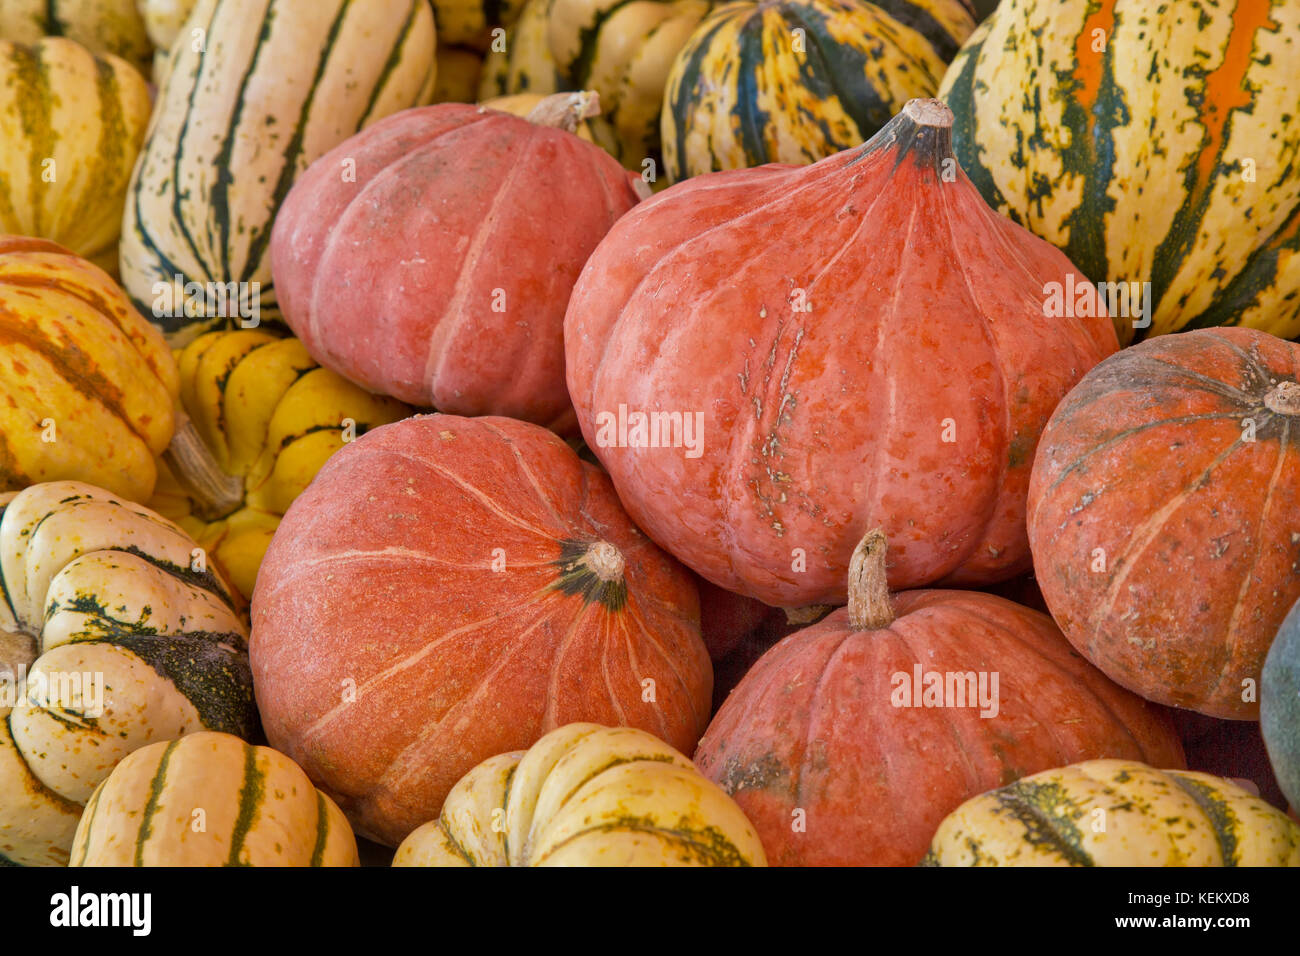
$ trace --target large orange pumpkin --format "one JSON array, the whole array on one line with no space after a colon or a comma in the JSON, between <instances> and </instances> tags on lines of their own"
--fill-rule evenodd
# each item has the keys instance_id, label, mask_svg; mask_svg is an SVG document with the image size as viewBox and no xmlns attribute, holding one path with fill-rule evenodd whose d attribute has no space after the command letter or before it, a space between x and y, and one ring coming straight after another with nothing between
<instances>
[{"instance_id":1,"label":"large orange pumpkin","mask_svg":"<svg viewBox=\"0 0 1300 956\"><path fill-rule=\"evenodd\" d=\"M689 574L630 524L605 475L545 429L510 419L431 415L380 427L338 451L288 510L261 565L252 605L251 655L258 702L269 741L300 764L366 836L394 845L438 812L449 789L476 764L500 752L526 749L547 732L575 720L639 727L690 754L708 720L712 669L700 635L698 596Z\"/></svg>"},{"instance_id":2,"label":"large orange pumpkin","mask_svg":"<svg viewBox=\"0 0 1300 956\"><path fill-rule=\"evenodd\" d=\"M546 99L525 119L469 104L447 104L406 111L371 126L314 163L296 183L275 220L270 257L279 301L288 322L318 363L364 387L412 404L463 415L506 415L569 432L575 425L564 378L563 318L570 290L589 254L613 223L639 200L631 178L609 154L567 131L593 108L594 94L572 93Z\"/></svg>"},{"instance_id":3,"label":"large orange pumpkin","mask_svg":"<svg viewBox=\"0 0 1300 956\"><path fill-rule=\"evenodd\" d=\"M1060 252L990 210L957 167L949 146L951 113L935 100L913 100L872 141L807 167L769 166L702 176L670 188L624 216L598 246L574 289L565 323L568 382L584 436L608 470L629 513L655 540L711 582L777 606L844 603L848 559L865 529L881 524L896 547L890 582L901 589L938 581L971 584L1011 577L1030 566L1023 511L1035 445L1051 410L1080 376L1118 346L1109 318L1045 318L1045 284L1068 281L1072 266Z\"/></svg>"},{"instance_id":4,"label":"large orange pumpkin","mask_svg":"<svg viewBox=\"0 0 1300 956\"><path fill-rule=\"evenodd\" d=\"M760 659L721 706L694 756L702 771L731 794L757 828L772 865L913 865L920 861L939 822L966 799L1035 772L1085 759L1119 757L1183 768L1182 750L1167 714L1117 686L1073 652L1048 617L987 593L922 589L888 596L883 535L874 530L857 546L850 571L849 606L781 642Z\"/></svg>"},{"instance_id":5,"label":"large orange pumpkin","mask_svg":"<svg viewBox=\"0 0 1300 956\"><path fill-rule=\"evenodd\" d=\"M1300 428L1300 347L1255 329L1225 328L1158 337L1117 354L1088 374L1054 412L1039 450L1030 491L1029 529L1037 579L1054 617L1077 648L1111 678L1147 698L1221 718L1258 719L1258 686L1266 653L1289 608L1300 595Z\"/></svg>"}]
</instances>

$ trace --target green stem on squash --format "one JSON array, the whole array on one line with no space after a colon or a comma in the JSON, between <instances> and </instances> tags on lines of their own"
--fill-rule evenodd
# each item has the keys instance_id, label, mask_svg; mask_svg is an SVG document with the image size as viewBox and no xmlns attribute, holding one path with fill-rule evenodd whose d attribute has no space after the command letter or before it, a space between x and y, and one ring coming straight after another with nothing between
<instances>
[{"instance_id":1,"label":"green stem on squash","mask_svg":"<svg viewBox=\"0 0 1300 956\"><path fill-rule=\"evenodd\" d=\"M854 550L850 564L848 580L848 614L851 627L855 630L878 630L889 626L895 619L888 586L886 568L887 539L882 529L876 528L867 533Z\"/></svg>"},{"instance_id":2,"label":"green stem on squash","mask_svg":"<svg viewBox=\"0 0 1300 956\"><path fill-rule=\"evenodd\" d=\"M242 479L229 475L223 471L202 440L193 424L183 411L177 410L177 425L172 440L163 454L164 459L188 494L193 499L197 516L207 521L223 518L238 510L244 500L244 484Z\"/></svg>"},{"instance_id":3,"label":"green stem on squash","mask_svg":"<svg viewBox=\"0 0 1300 956\"><path fill-rule=\"evenodd\" d=\"M553 94L542 99L525 118L529 122L539 125L557 128L573 134L583 120L599 115L601 111L598 92L594 91L578 91Z\"/></svg>"}]
</instances>

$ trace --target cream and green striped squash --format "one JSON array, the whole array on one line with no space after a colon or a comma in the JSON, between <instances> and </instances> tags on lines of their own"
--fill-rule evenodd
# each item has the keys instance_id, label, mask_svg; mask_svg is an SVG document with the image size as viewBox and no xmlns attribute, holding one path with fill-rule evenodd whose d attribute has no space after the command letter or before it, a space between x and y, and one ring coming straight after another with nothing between
<instances>
[{"instance_id":1,"label":"cream and green striped squash","mask_svg":"<svg viewBox=\"0 0 1300 956\"><path fill-rule=\"evenodd\" d=\"M185 28L200 31L201 44L182 37L173 48L172 59L128 193L121 242L121 281L140 310L160 326L176 349L206 330L237 326L240 316L176 315L181 304L194 301L183 286L240 283L232 291L252 293L254 282L261 325L281 325L270 269L269 246L274 215L297 176L315 159L369 124L398 111L430 100L436 77L434 20L429 0L200 0Z\"/></svg>"},{"instance_id":2,"label":"cream and green striped squash","mask_svg":"<svg viewBox=\"0 0 1300 956\"><path fill-rule=\"evenodd\" d=\"M164 85L170 64L172 47L198 0L138 0L139 5L149 37L155 49L152 62L152 77L155 84L160 87Z\"/></svg>"},{"instance_id":3,"label":"cream and green striped squash","mask_svg":"<svg viewBox=\"0 0 1300 956\"><path fill-rule=\"evenodd\" d=\"M941 94L954 112L953 142L958 161L991 206L1062 249L1088 280L1150 283L1151 322L1132 314L1117 324L1125 338L1220 325L1249 325L1291 339L1300 334L1300 84L1300 5L1292 0L1241 0L1231 3L1191 0L1153 5L1145 0L1004 0L966 44L944 78Z\"/></svg>"},{"instance_id":4,"label":"cream and green striped squash","mask_svg":"<svg viewBox=\"0 0 1300 956\"><path fill-rule=\"evenodd\" d=\"M503 96L527 93L542 96L567 90L549 46L549 14L551 0L526 0L515 22L507 28L501 42L492 46L484 59L477 98L481 101Z\"/></svg>"},{"instance_id":5,"label":"cream and green striped squash","mask_svg":"<svg viewBox=\"0 0 1300 956\"><path fill-rule=\"evenodd\" d=\"M1009 785L968 800L941 822L922 866L1127 866L1174 867L1300 866L1300 827L1282 812L1236 784L1208 774L1188 771L1161 771L1131 760L1093 760L1027 776Z\"/></svg>"},{"instance_id":6,"label":"cream and green striped squash","mask_svg":"<svg viewBox=\"0 0 1300 956\"><path fill-rule=\"evenodd\" d=\"M660 120L666 174L672 182L711 171L751 167L771 162L808 164L866 141L893 118L909 99L934 96L948 63L976 26L966 0L740 0L718 8L697 28L672 65Z\"/></svg>"},{"instance_id":7,"label":"cream and green striped squash","mask_svg":"<svg viewBox=\"0 0 1300 956\"><path fill-rule=\"evenodd\" d=\"M66 863L83 805L118 762L140 747L206 729L248 736L257 724L247 652L247 626L227 585L207 567L195 542L176 526L146 509L82 482L43 483L0 498L0 677L0 817L0 863L59 865Z\"/></svg>"},{"instance_id":8,"label":"cream and green striped squash","mask_svg":"<svg viewBox=\"0 0 1300 956\"><path fill-rule=\"evenodd\" d=\"M107 53L121 57L141 71L147 70L153 48L137 0L0 0L0 38L31 45L44 37L65 37L84 46L97 55Z\"/></svg>"},{"instance_id":9,"label":"cream and green striped squash","mask_svg":"<svg viewBox=\"0 0 1300 956\"><path fill-rule=\"evenodd\" d=\"M524 0L432 0L435 14L439 41L451 45L462 45L481 50L488 50L494 28L507 28L515 22L519 15Z\"/></svg>"},{"instance_id":10,"label":"cream and green striped squash","mask_svg":"<svg viewBox=\"0 0 1300 956\"><path fill-rule=\"evenodd\" d=\"M133 67L112 54L96 55L69 39L47 38L30 45L0 40L0 232L49 239L115 273L117 262L116 246L130 177L149 122L151 105L147 82Z\"/></svg>"},{"instance_id":11,"label":"cream and green striped squash","mask_svg":"<svg viewBox=\"0 0 1300 956\"><path fill-rule=\"evenodd\" d=\"M203 731L141 748L122 761L95 790L77 827L70 863L74 867L117 866L212 867L220 866L345 867L358 865L357 845L345 816L330 798L316 789L297 763L271 748L251 745L230 734Z\"/></svg>"}]
</instances>

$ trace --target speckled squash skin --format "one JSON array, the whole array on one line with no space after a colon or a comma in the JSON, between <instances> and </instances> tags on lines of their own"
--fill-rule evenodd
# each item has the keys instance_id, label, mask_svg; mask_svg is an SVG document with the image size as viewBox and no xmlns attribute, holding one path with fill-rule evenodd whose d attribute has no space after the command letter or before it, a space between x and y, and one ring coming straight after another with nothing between
<instances>
[{"instance_id":1,"label":"speckled squash skin","mask_svg":"<svg viewBox=\"0 0 1300 956\"><path fill-rule=\"evenodd\" d=\"M416 405L460 415L504 415L572 433L575 421L564 377L563 321L569 293L588 256L615 221L639 200L624 170L607 153L564 130L473 105L443 104L390 117L343 144L312 166L292 191L276 221L270 254L277 288L288 323L318 362L364 387ZM342 182L337 172L345 158L356 161L356 181Z\"/></svg>"},{"instance_id":2,"label":"speckled squash skin","mask_svg":"<svg viewBox=\"0 0 1300 956\"><path fill-rule=\"evenodd\" d=\"M671 182L708 172L751 167L771 162L811 163L864 142L885 126L910 98L935 96L947 65L976 26L967 0L900 0L880 4L859 0L741 0L718 7L696 28L676 58L668 78L661 117L664 169Z\"/></svg>"},{"instance_id":3,"label":"speckled squash skin","mask_svg":"<svg viewBox=\"0 0 1300 956\"><path fill-rule=\"evenodd\" d=\"M505 753L483 762L455 784L438 819L419 827L399 846L392 865L401 867L532 866L766 866L758 834L735 803L696 770L688 759L652 735L627 727L610 728L579 722L551 731L526 752Z\"/></svg>"},{"instance_id":4,"label":"speckled squash skin","mask_svg":"<svg viewBox=\"0 0 1300 956\"><path fill-rule=\"evenodd\" d=\"M1174 770L1163 771L1129 760L1095 760L1034 774L966 802L941 822L922 866L1300 867L1300 827L1282 812L1232 782L1208 774Z\"/></svg>"},{"instance_id":5,"label":"speckled squash skin","mask_svg":"<svg viewBox=\"0 0 1300 956\"><path fill-rule=\"evenodd\" d=\"M1292 807L1300 807L1300 616L1298 603L1285 618L1267 654L1260 684L1260 710L1261 730L1273 770L1282 790Z\"/></svg>"},{"instance_id":6,"label":"speckled squash skin","mask_svg":"<svg viewBox=\"0 0 1300 956\"><path fill-rule=\"evenodd\" d=\"M177 314L190 298L183 286L236 283L235 294L258 304L258 322L263 327L281 325L269 254L272 221L295 179L316 159L364 127L397 111L430 101L436 77L435 32L431 0L199 0L185 25L205 40L175 43L146 138L128 190L120 250L121 281L143 315L152 316L175 349L183 347L204 331L237 327L246 315Z\"/></svg>"},{"instance_id":7,"label":"speckled squash skin","mask_svg":"<svg viewBox=\"0 0 1300 956\"><path fill-rule=\"evenodd\" d=\"M1293 161L1300 144L1300 89L1294 66L1300 56L1300 6L1289 0L1244 0L1230 4L1193 0L1153 5L1145 0L1004 0L968 41L945 75L940 93L957 115L953 136L957 158L989 204L1059 247L1093 281L1151 282L1152 315L1149 329L1125 323L1127 337L1210 326L1246 325L1294 339L1300 332L1300 166Z\"/></svg>"},{"instance_id":8,"label":"speckled squash skin","mask_svg":"<svg viewBox=\"0 0 1300 956\"><path fill-rule=\"evenodd\" d=\"M1118 347L1109 318L1045 320L1043 283L1062 280L1073 267L1058 251L990 211L950 157L947 111L935 101L917 100L868 143L806 167L771 166L713 174L670 187L622 218L593 254L574 289L565 323L568 383L585 439L609 472L628 512L655 540L707 580L778 607L844 603L848 558L867 527L883 525L893 548L890 584L900 589L940 582L968 585L998 581L1029 569L1030 557L1024 526L1024 502L1037 438L1052 409L1084 372ZM703 440L699 454L622 438L612 426L621 405L631 412L700 415Z\"/></svg>"},{"instance_id":9,"label":"speckled squash skin","mask_svg":"<svg viewBox=\"0 0 1300 956\"><path fill-rule=\"evenodd\" d=\"M72 40L54 37L26 45L0 38L0 232L49 239L115 273L117 266L117 244L128 183L149 122L152 98L145 79L122 59L107 53L96 55Z\"/></svg>"},{"instance_id":10,"label":"speckled squash skin","mask_svg":"<svg viewBox=\"0 0 1300 956\"><path fill-rule=\"evenodd\" d=\"M1147 341L1119 353L1090 372L1056 409L1041 441L1030 488L1028 525L1037 581L1056 621L1075 647L1112 679L1151 700L1229 719L1259 719L1258 684L1264 657L1288 608L1300 597L1300 448L1292 433L1300 424L1300 347L1251 328L1196 331Z\"/></svg>"},{"instance_id":11,"label":"speckled squash skin","mask_svg":"<svg viewBox=\"0 0 1300 956\"><path fill-rule=\"evenodd\" d=\"M45 37L66 37L96 54L110 54L121 58L146 75L153 50L141 7L148 0L20 0L6 0L0 7L0 36L18 43L33 44Z\"/></svg>"},{"instance_id":12,"label":"speckled squash skin","mask_svg":"<svg viewBox=\"0 0 1300 956\"><path fill-rule=\"evenodd\" d=\"M880 626L854 623L853 604L782 640L759 659L722 704L693 757L700 770L733 797L759 831L770 866L912 866L921 860L940 820L970 797L1034 772L1085 759L1120 757L1182 768L1182 749L1166 713L1115 685L1073 651L1047 616L979 591L916 590L894 594ZM915 706L916 698L899 690L915 681L916 667L922 670L920 704L925 704L925 674L972 674L977 696L979 673L984 673L988 693L997 674L996 713L958 697L930 699L950 706Z\"/></svg>"},{"instance_id":13,"label":"speckled squash skin","mask_svg":"<svg viewBox=\"0 0 1300 956\"><path fill-rule=\"evenodd\" d=\"M14 707L0 705L0 861L32 865L64 865L84 803L120 760L148 744L207 729L249 736L257 725L246 647L248 633L227 583L196 561L197 544L174 525L148 510L84 483L65 481L35 485L17 494L0 496L0 653L0 669L11 686L26 676L26 694L16 694Z\"/></svg>"},{"instance_id":14,"label":"speckled squash skin","mask_svg":"<svg viewBox=\"0 0 1300 956\"><path fill-rule=\"evenodd\" d=\"M77 828L69 866L80 867L110 866L211 867L219 866L344 867L359 865L356 841L342 812L328 797L314 788L304 772L283 754L224 733L197 732L170 742L159 742L131 753L96 789Z\"/></svg>"},{"instance_id":15,"label":"speckled squash skin","mask_svg":"<svg viewBox=\"0 0 1300 956\"><path fill-rule=\"evenodd\" d=\"M179 390L178 369L160 334L140 316L106 272L48 240L0 235L0 395L0 491L16 491L43 481L73 479L91 482L134 500L147 500L156 481L154 460L174 437L173 407Z\"/></svg>"},{"instance_id":16,"label":"speckled squash skin","mask_svg":"<svg viewBox=\"0 0 1300 956\"><path fill-rule=\"evenodd\" d=\"M709 717L711 665L699 632L699 601L690 576L630 523L602 471L580 459L558 436L537 426L503 418L430 415L379 427L336 453L289 509L264 559L253 599L251 653L261 716L270 743L300 763L318 786L338 801L359 833L393 846L437 814L453 785L483 759L530 746L551 729L579 720L640 727L685 752L691 752Z\"/></svg>"}]
</instances>

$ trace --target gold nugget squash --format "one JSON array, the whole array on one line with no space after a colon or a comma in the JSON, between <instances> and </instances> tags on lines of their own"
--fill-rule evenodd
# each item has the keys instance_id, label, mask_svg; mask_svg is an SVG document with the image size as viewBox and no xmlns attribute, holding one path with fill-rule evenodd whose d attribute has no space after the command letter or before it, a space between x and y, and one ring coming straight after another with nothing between
<instances>
[{"instance_id":1,"label":"gold nugget squash","mask_svg":"<svg viewBox=\"0 0 1300 956\"><path fill-rule=\"evenodd\" d=\"M738 0L716 9L694 32L677 57L667 82L661 120L664 165L671 182L706 172L751 167L771 162L810 163L864 142L882 128L911 98L934 96L948 64L976 24L966 0L902 0L878 3L856 0Z\"/></svg>"},{"instance_id":2,"label":"gold nugget squash","mask_svg":"<svg viewBox=\"0 0 1300 956\"><path fill-rule=\"evenodd\" d=\"M1300 5L1290 0L1243 0L1228 4L1199 0L1154 5L1143 0L1005 0L968 41L946 74L940 94L956 114L953 136L956 157L990 205L1056 245L1094 282L1149 283L1149 315L1130 307L1126 336L1222 325L1248 325L1291 339L1300 333L1300 163L1300 88L1294 67L1300 56Z\"/></svg>"},{"instance_id":3,"label":"gold nugget squash","mask_svg":"<svg viewBox=\"0 0 1300 956\"><path fill-rule=\"evenodd\" d=\"M117 763L137 748L207 728L248 736L256 726L251 675L246 652L247 631L228 587L205 563L197 544L174 525L146 509L82 482L45 483L0 498L0 634L0 690L6 693L0 704L0 863L64 865L84 803Z\"/></svg>"},{"instance_id":4,"label":"gold nugget squash","mask_svg":"<svg viewBox=\"0 0 1300 956\"><path fill-rule=\"evenodd\" d=\"M48 240L0 235L0 394L0 491L16 491L35 483L66 478L90 481L133 500L145 500L152 493L156 476L154 458L166 448L174 431L173 407L179 387L177 367L160 334L140 316L106 273Z\"/></svg>"},{"instance_id":5,"label":"gold nugget squash","mask_svg":"<svg viewBox=\"0 0 1300 956\"><path fill-rule=\"evenodd\" d=\"M922 866L1194 866L1199 867L1300 866L1300 827L1276 808L1232 782L1205 773L1158 770L1139 762L1109 759L1088 761L1038 773L966 801L941 823Z\"/></svg>"},{"instance_id":6,"label":"gold nugget squash","mask_svg":"<svg viewBox=\"0 0 1300 956\"><path fill-rule=\"evenodd\" d=\"M554 730L527 750L507 753L486 760L463 777L448 795L439 818L417 829L399 846L393 866L763 866L767 864L757 833L736 804L721 789L701 775L687 758L654 736L636 729L576 722Z\"/></svg>"},{"instance_id":7,"label":"gold nugget squash","mask_svg":"<svg viewBox=\"0 0 1300 956\"><path fill-rule=\"evenodd\" d=\"M253 745L226 733L197 732L173 741L155 743L129 755L95 791L77 828L70 866L154 866L179 867L250 866L358 866L356 839L338 806L316 789L296 763L271 748ZM193 825L202 816L203 828Z\"/></svg>"},{"instance_id":8,"label":"gold nugget squash","mask_svg":"<svg viewBox=\"0 0 1300 956\"><path fill-rule=\"evenodd\" d=\"M182 404L206 452L199 461L171 453L172 468L162 463L158 488L149 505L193 535L246 599L251 597L258 568L279 519L333 453L372 428L407 417L412 409L396 400L369 393L312 360L299 340L252 329L205 333L179 353Z\"/></svg>"},{"instance_id":9,"label":"gold nugget squash","mask_svg":"<svg viewBox=\"0 0 1300 956\"><path fill-rule=\"evenodd\" d=\"M0 232L51 239L115 272L118 239L128 182L149 121L151 102L145 79L122 59L106 54L97 57L72 40L51 37L29 46L0 39Z\"/></svg>"},{"instance_id":10,"label":"gold nugget squash","mask_svg":"<svg viewBox=\"0 0 1300 956\"><path fill-rule=\"evenodd\" d=\"M143 313L154 318L177 349L205 331L255 318L266 326L279 319L268 256L272 219L297 175L318 157L376 119L429 100L435 81L435 35L430 0L200 0L187 22L206 36L205 44L176 44L150 129L129 189L121 245L121 281ZM190 283L207 293L208 302L184 287Z\"/></svg>"}]
</instances>

